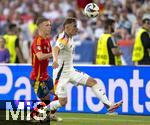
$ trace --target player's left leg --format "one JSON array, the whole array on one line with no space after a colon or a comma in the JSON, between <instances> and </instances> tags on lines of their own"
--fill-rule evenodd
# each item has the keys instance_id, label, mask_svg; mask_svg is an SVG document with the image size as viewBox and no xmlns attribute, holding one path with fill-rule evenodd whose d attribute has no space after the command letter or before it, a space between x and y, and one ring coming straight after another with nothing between
<instances>
[{"instance_id":1,"label":"player's left leg","mask_svg":"<svg viewBox=\"0 0 150 125\"><path fill-rule=\"evenodd\" d=\"M111 103L108 99L105 93L100 86L100 84L94 79L90 77L89 77L86 82L86 86L91 87L93 92L94 92L97 97L101 100L106 107L109 113L110 111L110 113L113 112L118 108L120 107L118 106L121 106L123 102L122 101L122 100L114 104Z\"/></svg>"},{"instance_id":2,"label":"player's left leg","mask_svg":"<svg viewBox=\"0 0 150 125\"><path fill-rule=\"evenodd\" d=\"M81 85L85 85L92 88L92 90L99 99L104 103L106 107L108 107L112 104L111 103L107 98L105 94L105 93L100 86L100 84L98 84L96 80L92 78L88 75L85 73L81 72L77 70L76 70L72 72L72 81L77 83Z\"/></svg>"},{"instance_id":3,"label":"player's left leg","mask_svg":"<svg viewBox=\"0 0 150 125\"><path fill-rule=\"evenodd\" d=\"M119 107L122 103L122 101L117 102L119 103L113 104L108 100L108 99L104 91L103 92L101 85L100 87L100 83L99 83L94 79L90 77L90 76L85 73L75 70L73 71L72 71L71 75L70 73L72 82L73 83L75 82L81 85L85 85L89 87L91 87L91 88L94 93L99 99L100 100L101 100L106 107L109 112L112 112Z\"/></svg>"},{"instance_id":4,"label":"player's left leg","mask_svg":"<svg viewBox=\"0 0 150 125\"><path fill-rule=\"evenodd\" d=\"M91 88L94 93L103 103L106 107L107 108L109 108L112 104L108 99L105 93L102 89L100 85L101 84L98 84L96 80L90 77L89 77L86 82L86 86L91 87Z\"/></svg>"}]
</instances>

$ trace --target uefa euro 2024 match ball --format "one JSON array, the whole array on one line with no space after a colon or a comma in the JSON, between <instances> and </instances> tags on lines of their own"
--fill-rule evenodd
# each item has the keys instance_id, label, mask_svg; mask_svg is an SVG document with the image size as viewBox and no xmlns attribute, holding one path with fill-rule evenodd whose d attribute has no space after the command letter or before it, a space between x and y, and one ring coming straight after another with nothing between
<instances>
[{"instance_id":1,"label":"uefa euro 2024 match ball","mask_svg":"<svg viewBox=\"0 0 150 125\"><path fill-rule=\"evenodd\" d=\"M84 14L89 17L92 18L94 18L98 16L99 14L99 8L97 4L93 3L90 3L86 5L84 9Z\"/></svg>"}]
</instances>

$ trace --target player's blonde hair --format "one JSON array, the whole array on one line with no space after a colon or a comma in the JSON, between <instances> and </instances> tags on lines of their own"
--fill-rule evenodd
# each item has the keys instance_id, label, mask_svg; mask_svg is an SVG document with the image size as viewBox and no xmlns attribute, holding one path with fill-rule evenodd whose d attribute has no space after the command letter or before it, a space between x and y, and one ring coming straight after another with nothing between
<instances>
[{"instance_id":1,"label":"player's blonde hair","mask_svg":"<svg viewBox=\"0 0 150 125\"><path fill-rule=\"evenodd\" d=\"M37 27L38 26L42 23L46 21L49 21L49 19L43 17L39 17L36 22Z\"/></svg>"},{"instance_id":2,"label":"player's blonde hair","mask_svg":"<svg viewBox=\"0 0 150 125\"><path fill-rule=\"evenodd\" d=\"M68 17L70 18L66 18L63 24L63 27L65 27L65 25L73 23L76 23L76 18Z\"/></svg>"}]
</instances>

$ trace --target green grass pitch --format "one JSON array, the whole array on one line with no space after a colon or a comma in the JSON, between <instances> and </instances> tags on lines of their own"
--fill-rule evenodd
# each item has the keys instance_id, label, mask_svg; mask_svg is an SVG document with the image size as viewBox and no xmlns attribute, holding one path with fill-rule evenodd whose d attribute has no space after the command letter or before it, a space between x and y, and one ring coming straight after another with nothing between
<instances>
[{"instance_id":1,"label":"green grass pitch","mask_svg":"<svg viewBox=\"0 0 150 125\"><path fill-rule=\"evenodd\" d=\"M5 111L0 111L0 125L150 125L150 116L144 116L126 115L112 115L100 114L76 113L57 113L58 116L63 118L63 120L62 122L50 121L52 122L42 123L30 123L25 120L24 121L18 120L15 121L11 119L7 121L6 120Z\"/></svg>"},{"instance_id":2,"label":"green grass pitch","mask_svg":"<svg viewBox=\"0 0 150 125\"><path fill-rule=\"evenodd\" d=\"M74 113L57 113L57 115L63 118L63 122L57 122L51 121L50 124L53 125L150 125L150 116L141 116L125 115L113 115L115 116L111 115L97 114L90 114Z\"/></svg>"}]
</instances>

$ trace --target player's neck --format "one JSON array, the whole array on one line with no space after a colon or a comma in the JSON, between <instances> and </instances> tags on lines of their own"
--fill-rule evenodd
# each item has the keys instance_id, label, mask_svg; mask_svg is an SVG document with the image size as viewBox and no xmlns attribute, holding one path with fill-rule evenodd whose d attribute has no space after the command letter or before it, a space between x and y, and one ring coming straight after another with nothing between
<instances>
[{"instance_id":1,"label":"player's neck","mask_svg":"<svg viewBox=\"0 0 150 125\"><path fill-rule=\"evenodd\" d=\"M70 38L72 38L72 35L65 31L64 31L66 35Z\"/></svg>"},{"instance_id":2,"label":"player's neck","mask_svg":"<svg viewBox=\"0 0 150 125\"><path fill-rule=\"evenodd\" d=\"M46 37L47 39L47 34L45 34L41 32L39 32L39 36L40 36L45 39Z\"/></svg>"}]
</instances>

